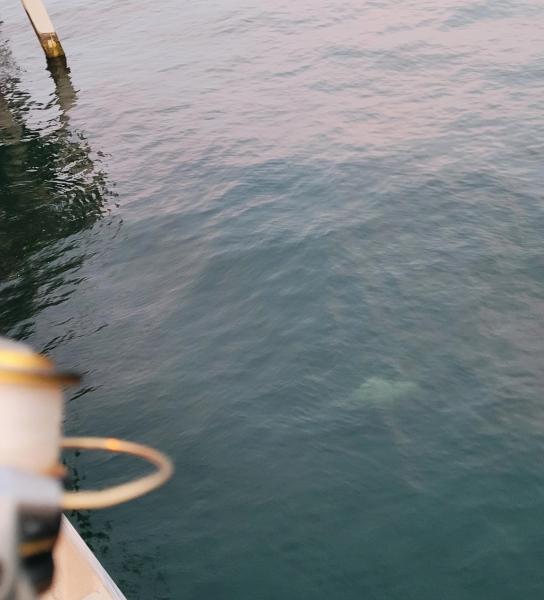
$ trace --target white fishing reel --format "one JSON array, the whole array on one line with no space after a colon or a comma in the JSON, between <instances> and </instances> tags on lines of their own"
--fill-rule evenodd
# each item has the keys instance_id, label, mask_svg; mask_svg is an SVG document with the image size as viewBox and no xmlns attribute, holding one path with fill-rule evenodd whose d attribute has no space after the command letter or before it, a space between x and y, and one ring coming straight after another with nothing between
<instances>
[{"instance_id":1,"label":"white fishing reel","mask_svg":"<svg viewBox=\"0 0 544 600\"><path fill-rule=\"evenodd\" d=\"M62 386L75 383L80 379L75 374L58 372L51 361L23 345L0 337L0 600L27 600L46 590L52 582L53 566L52 552L58 535L62 511L104 508L125 502L142 495L160 486L171 476L173 469L171 461L160 452L142 445L112 438L62 438L63 399ZM157 467L153 473L127 483L96 491L65 491L62 484L66 470L60 463L61 448L105 451L128 454L144 459Z\"/></svg>"}]
</instances>

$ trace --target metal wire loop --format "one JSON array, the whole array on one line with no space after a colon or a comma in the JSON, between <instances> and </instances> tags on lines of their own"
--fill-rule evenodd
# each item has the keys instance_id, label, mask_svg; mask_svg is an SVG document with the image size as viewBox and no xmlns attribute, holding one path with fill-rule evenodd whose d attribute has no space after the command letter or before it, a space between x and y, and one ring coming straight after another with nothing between
<instances>
[{"instance_id":1,"label":"metal wire loop","mask_svg":"<svg viewBox=\"0 0 544 600\"><path fill-rule=\"evenodd\" d=\"M101 490L77 491L68 491L64 493L62 501L62 509L67 510L76 510L99 509L117 505L139 497L161 486L173 475L173 465L169 458L155 449L133 442L112 438L84 437L63 438L62 445L63 449L99 450L130 455L140 458L152 464L157 468L155 472L132 481Z\"/></svg>"}]
</instances>

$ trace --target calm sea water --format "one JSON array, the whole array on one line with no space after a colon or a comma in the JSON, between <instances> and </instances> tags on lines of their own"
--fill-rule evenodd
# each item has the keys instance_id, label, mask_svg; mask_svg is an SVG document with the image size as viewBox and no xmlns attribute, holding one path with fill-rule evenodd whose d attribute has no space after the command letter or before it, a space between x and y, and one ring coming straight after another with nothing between
<instances>
[{"instance_id":1,"label":"calm sea water","mask_svg":"<svg viewBox=\"0 0 544 600\"><path fill-rule=\"evenodd\" d=\"M73 517L104 564L131 599L337 599L400 600L540 598L544 593L544 395L544 79L543 4L538 0L369 0L225 1L49 0L47 4L67 51L71 73L49 72L19 2L5 2L0 18L0 331L31 343L65 366L85 372L84 386L71 395L65 424L69 433L120 436L156 445L176 459L176 479L158 493L120 508ZM75 484L92 487L139 474L139 465L99 455L72 457Z\"/></svg>"}]
</instances>

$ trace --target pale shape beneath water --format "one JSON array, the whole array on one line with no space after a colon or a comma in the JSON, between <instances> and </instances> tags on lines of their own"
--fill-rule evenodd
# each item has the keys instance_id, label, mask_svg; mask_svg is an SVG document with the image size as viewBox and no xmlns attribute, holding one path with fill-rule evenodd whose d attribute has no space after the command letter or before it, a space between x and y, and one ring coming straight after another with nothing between
<instances>
[{"instance_id":1,"label":"pale shape beneath water","mask_svg":"<svg viewBox=\"0 0 544 600\"><path fill-rule=\"evenodd\" d=\"M364 381L355 391L353 397L359 404L371 405L380 408L391 408L404 399L417 393L419 389L417 383L409 381L402 381L388 380L377 376L373 376Z\"/></svg>"}]
</instances>

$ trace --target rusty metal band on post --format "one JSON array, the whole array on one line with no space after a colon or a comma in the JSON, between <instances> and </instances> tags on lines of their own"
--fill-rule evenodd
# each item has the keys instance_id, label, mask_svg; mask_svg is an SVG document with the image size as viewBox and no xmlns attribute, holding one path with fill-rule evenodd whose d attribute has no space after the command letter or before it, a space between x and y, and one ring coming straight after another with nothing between
<instances>
[{"instance_id":1,"label":"rusty metal band on post","mask_svg":"<svg viewBox=\"0 0 544 600\"><path fill-rule=\"evenodd\" d=\"M171 476L173 472L173 465L169 458L155 449L136 443L114 438L82 437L69 437L62 440L62 447L66 449L99 450L130 455L140 458L154 465L158 469L151 474L132 481L101 490L69 492L65 492L62 499L62 509L67 510L76 510L99 509L109 507L123 503L141 496L163 485Z\"/></svg>"},{"instance_id":2,"label":"rusty metal band on post","mask_svg":"<svg viewBox=\"0 0 544 600\"><path fill-rule=\"evenodd\" d=\"M62 46L60 41L56 32L49 33L39 33L38 36L41 45L48 59L61 58L65 57L65 53Z\"/></svg>"}]
</instances>

